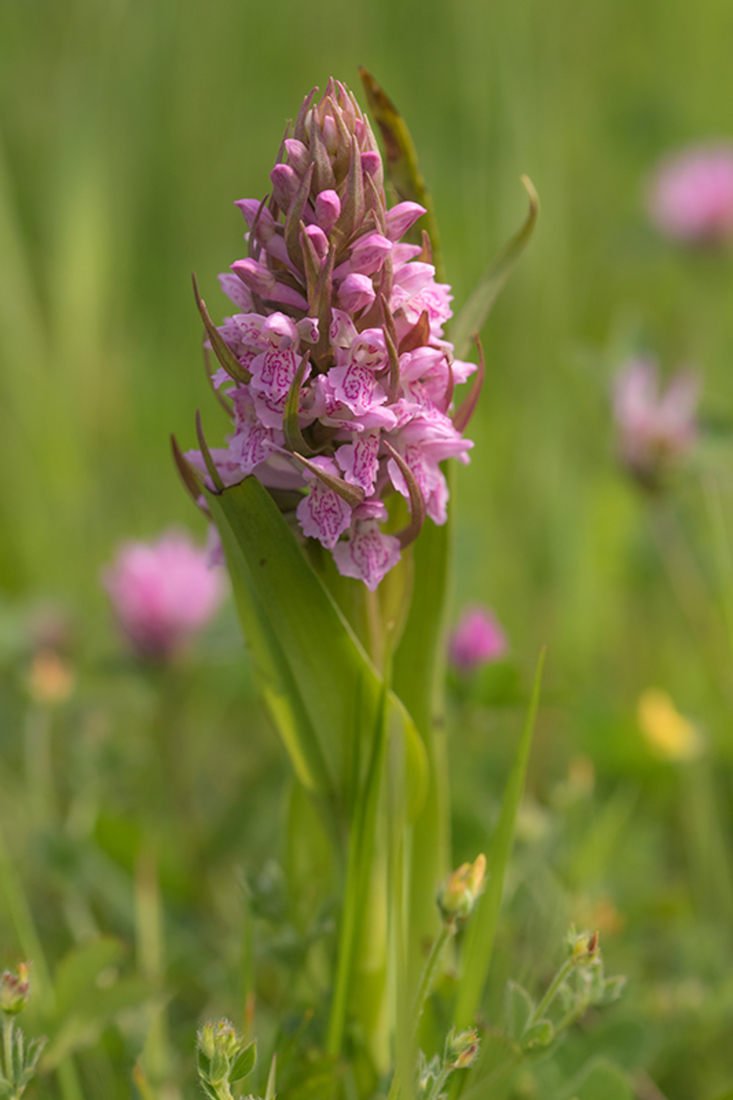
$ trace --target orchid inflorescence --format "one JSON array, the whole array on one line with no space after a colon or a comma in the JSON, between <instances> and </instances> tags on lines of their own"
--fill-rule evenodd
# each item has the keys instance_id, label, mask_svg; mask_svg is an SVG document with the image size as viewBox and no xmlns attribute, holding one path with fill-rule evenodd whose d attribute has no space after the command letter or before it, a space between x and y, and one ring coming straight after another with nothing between
<instances>
[{"instance_id":1,"label":"orchid inflorescence","mask_svg":"<svg viewBox=\"0 0 733 1100\"><path fill-rule=\"evenodd\" d=\"M219 283L238 311L216 328L196 291L211 349L220 363L211 380L233 416L234 428L226 448L208 450L200 432L201 449L185 455L212 492L253 475L272 492L284 510L294 510L300 530L330 550L340 574L361 579L372 591L400 558L402 549L417 536L426 514L437 524L445 524L448 487L439 463L450 457L466 458L472 443L463 438L468 406L452 416L453 385L464 382L477 366L456 359L442 328L452 315L450 287L437 281L427 233L421 246L401 240L426 211L418 202L404 201L387 210L381 158L369 123L346 86L330 79L324 95L315 103L316 88L305 98L292 130L288 129L271 175L272 191L264 200L244 199L237 203L247 222L248 257L234 262ZM408 502L410 517L397 532L398 517L388 515L388 500L398 493Z\"/></svg>"}]
</instances>

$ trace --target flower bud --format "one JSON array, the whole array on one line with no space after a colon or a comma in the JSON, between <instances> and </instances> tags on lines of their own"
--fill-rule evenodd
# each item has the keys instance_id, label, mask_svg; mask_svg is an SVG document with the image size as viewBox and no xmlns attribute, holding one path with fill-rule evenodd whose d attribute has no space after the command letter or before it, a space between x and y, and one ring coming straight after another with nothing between
<instances>
[{"instance_id":1,"label":"flower bud","mask_svg":"<svg viewBox=\"0 0 733 1100\"><path fill-rule=\"evenodd\" d=\"M290 164L299 175L304 175L309 163L309 156L307 147L299 140L290 138L285 140L285 147Z\"/></svg>"},{"instance_id":2,"label":"flower bud","mask_svg":"<svg viewBox=\"0 0 733 1100\"><path fill-rule=\"evenodd\" d=\"M29 977L30 967L28 963L20 963L15 974L6 970L0 977L0 1011L9 1017L19 1014L26 1006L30 998L30 984Z\"/></svg>"},{"instance_id":3,"label":"flower bud","mask_svg":"<svg viewBox=\"0 0 733 1100\"><path fill-rule=\"evenodd\" d=\"M273 187L273 194L278 205L283 210L288 210L297 195L300 185L300 180L294 168L285 164L277 164L270 173L270 177Z\"/></svg>"},{"instance_id":4,"label":"flower bud","mask_svg":"<svg viewBox=\"0 0 733 1100\"><path fill-rule=\"evenodd\" d=\"M572 925L566 937L566 945L571 959L576 966L587 966L596 961L599 955L599 935L598 931L591 932L587 931L577 933Z\"/></svg>"},{"instance_id":5,"label":"flower bud","mask_svg":"<svg viewBox=\"0 0 733 1100\"><path fill-rule=\"evenodd\" d=\"M333 190L326 190L319 193L316 198L314 205L316 220L327 235L336 223L341 213L341 202L337 193Z\"/></svg>"},{"instance_id":6,"label":"flower bud","mask_svg":"<svg viewBox=\"0 0 733 1100\"><path fill-rule=\"evenodd\" d=\"M457 1034L452 1030L448 1037L446 1048L446 1065L452 1069L459 1069L468 1068L475 1062L478 1052L480 1042L478 1032L474 1029L468 1029Z\"/></svg>"},{"instance_id":7,"label":"flower bud","mask_svg":"<svg viewBox=\"0 0 733 1100\"><path fill-rule=\"evenodd\" d=\"M483 888L486 868L486 857L480 853L472 864L467 862L450 874L439 894L438 903L445 922L449 925L461 924L465 922L473 910Z\"/></svg>"},{"instance_id":8,"label":"flower bud","mask_svg":"<svg viewBox=\"0 0 733 1100\"><path fill-rule=\"evenodd\" d=\"M356 313L369 306L374 302L376 295L371 279L366 275L351 273L343 281L338 292L338 299L339 307L348 313Z\"/></svg>"}]
</instances>

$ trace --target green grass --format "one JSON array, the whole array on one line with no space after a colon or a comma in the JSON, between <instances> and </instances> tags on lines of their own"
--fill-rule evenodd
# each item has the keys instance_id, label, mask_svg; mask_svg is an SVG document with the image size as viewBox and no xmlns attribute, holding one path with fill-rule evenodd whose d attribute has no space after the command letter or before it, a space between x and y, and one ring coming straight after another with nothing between
<instances>
[{"instance_id":1,"label":"green grass","mask_svg":"<svg viewBox=\"0 0 733 1100\"><path fill-rule=\"evenodd\" d=\"M180 486L169 455L168 433L193 446L197 406L211 442L227 430L209 395L200 360L200 325L189 284L194 269L214 319L226 310L214 276L242 253L243 222L232 200L264 193L281 132L307 90L333 74L357 88L360 62L374 71L410 124L439 216L447 271L459 305L525 210L519 173L529 174L543 202L536 236L484 330L488 380L473 427L473 462L457 471L455 610L468 600L493 604L512 641L511 670L452 691L450 749L456 805L455 857L467 859L494 818L540 644L549 644L545 693L530 771L530 803L494 962L493 1007L507 975L531 984L552 973L566 919L589 920L602 901L608 918L603 940L609 969L630 975L622 1003L568 1040L531 1095L546 1096L592 1047L652 1076L669 1100L713 1100L733 1086L730 861L731 771L731 636L723 613L733 596L733 482L733 255L688 255L658 238L646 222L640 193L646 171L668 147L729 132L731 7L725 0L557 1L399 0L244 3L233 0L6 0L0 9L0 770L0 822L51 966L93 926L135 943L135 866L146 837L158 838L173 1065L185 1077L197 1020L223 1010L240 1019L251 961L243 928L242 867L254 872L281 851L287 765L254 700L231 607L202 643L191 671L169 690L193 811L166 803L152 729L161 687L121 660L97 575L121 537L154 535L173 522L204 531ZM640 347L656 352L667 369L692 361L704 371L705 441L667 499L652 509L615 466L609 398L612 376L623 356ZM76 623L77 690L53 717L54 805L38 793L24 757L35 719L23 684L29 655L25 610L50 596L66 604ZM709 755L695 767L657 763L642 743L634 718L637 697L649 685L663 686L705 732ZM85 1097L124 1095L143 1025L127 1021L78 1058ZM277 945L255 963L269 1035L285 994ZM568 788L568 763L582 754L596 765L593 791ZM0 961L18 956L18 933L0 896Z\"/></svg>"}]
</instances>

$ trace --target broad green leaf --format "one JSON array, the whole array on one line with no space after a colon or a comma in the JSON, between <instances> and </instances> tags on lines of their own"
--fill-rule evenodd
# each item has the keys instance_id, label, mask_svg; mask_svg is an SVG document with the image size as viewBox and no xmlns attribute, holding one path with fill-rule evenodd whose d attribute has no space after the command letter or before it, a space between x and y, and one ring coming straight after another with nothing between
<instances>
[{"instance_id":1,"label":"broad green leaf","mask_svg":"<svg viewBox=\"0 0 733 1100\"><path fill-rule=\"evenodd\" d=\"M345 788L348 738L353 738L363 722L372 729L379 688L377 674L348 624L306 560L272 498L253 476L218 495L208 494L209 505L220 532L245 638L260 674L260 687L291 757L297 776L309 790L335 798ZM361 713L355 712L359 700Z\"/></svg>"},{"instance_id":2,"label":"broad green leaf","mask_svg":"<svg viewBox=\"0 0 733 1100\"><path fill-rule=\"evenodd\" d=\"M552 1043L555 1035L554 1024L548 1019L544 1018L539 1020L528 1029L522 1037L522 1045L528 1050L545 1047Z\"/></svg>"},{"instance_id":3,"label":"broad green leaf","mask_svg":"<svg viewBox=\"0 0 733 1100\"><path fill-rule=\"evenodd\" d=\"M370 111L378 124L383 141L388 179L401 201L416 201L426 208L426 213L411 230L418 243L423 220L431 243L432 254L438 280L444 281L439 235L433 202L420 170L415 146L407 125L393 103L371 74L361 66L359 71Z\"/></svg>"},{"instance_id":4,"label":"broad green leaf","mask_svg":"<svg viewBox=\"0 0 733 1100\"><path fill-rule=\"evenodd\" d=\"M514 764L506 785L500 814L492 840L487 863L487 886L469 922L464 943L462 965L463 973L461 978L455 1016L456 1027L465 1028L472 1024L479 1007L490 964L506 872L512 849L517 812L522 795L538 704L545 653L544 648L539 659L527 717Z\"/></svg>"},{"instance_id":5,"label":"broad green leaf","mask_svg":"<svg viewBox=\"0 0 733 1100\"><path fill-rule=\"evenodd\" d=\"M535 1009L534 1002L530 995L523 987L513 980L508 980L505 992L505 1028L508 1036L517 1041L522 1037Z\"/></svg>"},{"instance_id":6,"label":"broad green leaf","mask_svg":"<svg viewBox=\"0 0 733 1100\"><path fill-rule=\"evenodd\" d=\"M450 517L448 523L440 528L428 519L412 549L414 575L412 600L402 636L393 660L393 687L413 718L424 747L427 765L427 782L423 808L414 823L410 896L410 971L413 984L418 980L424 962L422 945L433 940L439 930L440 920L435 900L436 885L449 873L449 835L447 774L443 728L444 694L443 637L452 527ZM447 475L450 483L451 467L448 463Z\"/></svg>"},{"instance_id":7,"label":"broad green leaf","mask_svg":"<svg viewBox=\"0 0 733 1100\"><path fill-rule=\"evenodd\" d=\"M42 1059L42 1069L46 1071L57 1067L66 1056L75 1051L95 1044L105 1027L114 1021L121 1012L139 1008L156 995L148 982L138 976L122 979L111 986L88 993L81 1005L59 1021L59 1027Z\"/></svg>"},{"instance_id":8,"label":"broad green leaf","mask_svg":"<svg viewBox=\"0 0 733 1100\"><path fill-rule=\"evenodd\" d=\"M79 1007L83 1008L86 999L96 993L98 977L105 971L119 963L125 951L123 943L111 937L101 937L73 949L64 956L57 967L55 988L57 1012L60 1020Z\"/></svg>"},{"instance_id":9,"label":"broad green leaf","mask_svg":"<svg viewBox=\"0 0 733 1100\"><path fill-rule=\"evenodd\" d=\"M533 185L527 176L522 176L521 181L529 197L529 211L525 222L499 253L484 272L471 295L453 324L451 334L457 357L462 360L469 352L474 334L480 331L497 298L533 233L539 210L539 200Z\"/></svg>"},{"instance_id":10,"label":"broad green leaf","mask_svg":"<svg viewBox=\"0 0 733 1100\"><path fill-rule=\"evenodd\" d=\"M593 1059L585 1068L576 1080L568 1094L575 1100L633 1100L634 1094L627 1077L622 1070L609 1060L601 1056Z\"/></svg>"},{"instance_id":11,"label":"broad green leaf","mask_svg":"<svg viewBox=\"0 0 733 1100\"><path fill-rule=\"evenodd\" d=\"M252 1042L239 1054L229 1074L229 1078L232 1083L238 1082L251 1073L255 1066L257 1061L257 1050L256 1043Z\"/></svg>"}]
</instances>

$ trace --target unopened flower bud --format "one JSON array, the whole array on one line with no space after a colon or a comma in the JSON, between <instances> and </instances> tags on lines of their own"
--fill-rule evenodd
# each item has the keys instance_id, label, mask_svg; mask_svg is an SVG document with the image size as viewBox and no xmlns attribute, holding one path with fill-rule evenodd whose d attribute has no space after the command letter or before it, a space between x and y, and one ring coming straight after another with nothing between
<instances>
[{"instance_id":1,"label":"unopened flower bud","mask_svg":"<svg viewBox=\"0 0 733 1100\"><path fill-rule=\"evenodd\" d=\"M290 164L299 175L303 175L307 169L309 164L309 155L307 147L300 141L296 139L291 138L285 140L285 147Z\"/></svg>"},{"instance_id":2,"label":"unopened flower bud","mask_svg":"<svg viewBox=\"0 0 733 1100\"><path fill-rule=\"evenodd\" d=\"M444 919L447 924L463 923L472 912L483 887L486 868L486 857L481 853L472 864L467 862L450 874L438 897L438 903Z\"/></svg>"},{"instance_id":3,"label":"unopened flower bud","mask_svg":"<svg viewBox=\"0 0 733 1100\"><path fill-rule=\"evenodd\" d=\"M469 1068L474 1062L477 1056L480 1042L476 1029L468 1029L456 1034L453 1030L448 1037L446 1048L446 1064L452 1069L458 1069Z\"/></svg>"},{"instance_id":4,"label":"unopened flower bud","mask_svg":"<svg viewBox=\"0 0 733 1100\"><path fill-rule=\"evenodd\" d=\"M310 239L314 247L316 254L321 262L325 261L328 254L329 246L328 237L322 228L315 223L306 227L305 232Z\"/></svg>"},{"instance_id":5,"label":"unopened flower bud","mask_svg":"<svg viewBox=\"0 0 733 1100\"><path fill-rule=\"evenodd\" d=\"M570 957L576 966L586 966L596 961L599 953L599 934L597 930L593 932L585 931L577 934L573 925L566 936L566 943Z\"/></svg>"},{"instance_id":6,"label":"unopened flower bud","mask_svg":"<svg viewBox=\"0 0 733 1100\"><path fill-rule=\"evenodd\" d=\"M381 171L382 167L380 155L374 151L368 151L361 154L361 165L364 172L371 177L377 177Z\"/></svg>"},{"instance_id":7,"label":"unopened flower bud","mask_svg":"<svg viewBox=\"0 0 733 1100\"><path fill-rule=\"evenodd\" d=\"M15 973L6 970L0 977L0 1009L6 1016L13 1016L19 1014L26 1006L30 998L29 963L20 963Z\"/></svg>"},{"instance_id":8,"label":"unopened flower bud","mask_svg":"<svg viewBox=\"0 0 733 1100\"><path fill-rule=\"evenodd\" d=\"M336 223L341 213L341 202L337 193L333 190L326 190L319 193L316 197L314 205L316 220L327 235Z\"/></svg>"},{"instance_id":9,"label":"unopened flower bud","mask_svg":"<svg viewBox=\"0 0 733 1100\"><path fill-rule=\"evenodd\" d=\"M345 278L338 291L338 301L340 308L349 313L356 313L369 306L374 302L376 295L371 279L366 275L351 273Z\"/></svg>"},{"instance_id":10,"label":"unopened flower bud","mask_svg":"<svg viewBox=\"0 0 733 1100\"><path fill-rule=\"evenodd\" d=\"M281 163L275 166L270 174L275 200L280 208L287 211L290 207L298 192L300 185L300 179L292 166Z\"/></svg>"},{"instance_id":11,"label":"unopened flower bud","mask_svg":"<svg viewBox=\"0 0 733 1100\"><path fill-rule=\"evenodd\" d=\"M241 1044L241 1040L232 1024L225 1018L216 1023L207 1023L203 1025L198 1034L198 1044L203 1053L212 1061L218 1056L223 1060L227 1062L234 1056Z\"/></svg>"}]
</instances>

